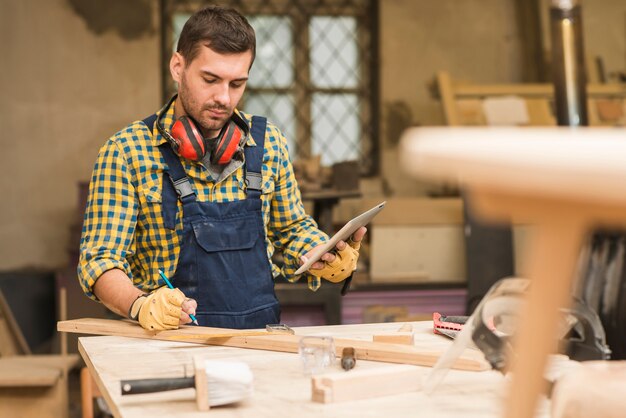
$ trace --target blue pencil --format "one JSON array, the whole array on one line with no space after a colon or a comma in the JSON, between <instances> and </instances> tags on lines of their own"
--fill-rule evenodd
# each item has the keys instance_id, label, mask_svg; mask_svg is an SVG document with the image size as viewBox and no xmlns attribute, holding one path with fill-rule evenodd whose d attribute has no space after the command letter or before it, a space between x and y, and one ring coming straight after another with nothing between
<instances>
[{"instance_id":1,"label":"blue pencil","mask_svg":"<svg viewBox=\"0 0 626 418\"><path fill-rule=\"evenodd\" d=\"M174 289L173 285L171 283L165 275L162 270L159 269L158 271L160 275L163 279L167 285L170 289ZM199 325L197 320L195 316L193 314L189 314L190 317L195 325Z\"/></svg>"}]
</instances>

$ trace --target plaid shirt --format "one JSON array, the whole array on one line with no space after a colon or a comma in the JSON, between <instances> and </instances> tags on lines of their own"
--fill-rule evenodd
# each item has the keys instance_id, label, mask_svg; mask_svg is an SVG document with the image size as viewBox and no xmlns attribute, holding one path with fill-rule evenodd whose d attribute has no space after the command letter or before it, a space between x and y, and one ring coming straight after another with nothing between
<instances>
[{"instance_id":1,"label":"plaid shirt","mask_svg":"<svg viewBox=\"0 0 626 418\"><path fill-rule=\"evenodd\" d=\"M157 146L166 141L155 128L148 128L140 121L136 121L110 138L100 150L92 175L82 231L78 269L79 280L86 295L95 300L93 284L106 271L115 268L123 270L132 280L134 285L147 292L166 284L159 278L158 268L171 277L175 272L179 255L183 228L182 217L182 205L179 200L175 231L163 227L161 200L162 181L165 162ZM298 266L299 257L329 238L320 230L311 217L305 213L290 161L284 136L272 123L267 124L262 171L262 203L268 259L270 260L275 249L283 250L284 265L282 271L272 263L273 276L282 273L291 283L302 277L292 275ZM203 164L181 159L184 168L200 202L227 202L246 198L242 167L216 185ZM160 122L169 130L174 123L174 105L171 105ZM310 289L317 290L320 285L319 278L306 273ZM237 112L250 125L251 115ZM257 146L249 135L245 146Z\"/></svg>"}]
</instances>

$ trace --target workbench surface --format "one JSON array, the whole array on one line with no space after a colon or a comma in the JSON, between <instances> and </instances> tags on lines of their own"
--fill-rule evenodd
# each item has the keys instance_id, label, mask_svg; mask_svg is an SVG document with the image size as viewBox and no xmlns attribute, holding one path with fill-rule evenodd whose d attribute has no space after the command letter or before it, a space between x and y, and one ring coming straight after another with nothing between
<instances>
[{"instance_id":1,"label":"workbench surface","mask_svg":"<svg viewBox=\"0 0 626 418\"><path fill-rule=\"evenodd\" d=\"M502 415L502 404L506 391L506 379L496 371L479 372L451 370L434 394L428 395L421 391L355 401L322 404L311 401L311 377L304 374L298 354L257 350L109 336L79 338L80 351L115 417L194 417L209 414L213 417L273 417L303 418L308 417L465 417L498 417ZM236 360L247 362L254 375L254 395L242 403L211 408L208 412L197 411L194 388L146 395L120 396L120 380L159 377L180 377L193 374L193 358L197 354L211 359ZM337 337L371 340L373 333L398 331L402 323L375 324L305 327L295 329L297 335L329 335ZM445 350L452 342L445 337L432 334L432 321L411 323L416 335L414 344L427 350ZM406 367L395 364L358 360L355 368L348 372L342 370L338 361L327 373L357 373L364 369ZM542 401L539 416L550 416L547 412L548 402ZM431 371L429 367L411 366L423 371L424 378Z\"/></svg>"}]
</instances>

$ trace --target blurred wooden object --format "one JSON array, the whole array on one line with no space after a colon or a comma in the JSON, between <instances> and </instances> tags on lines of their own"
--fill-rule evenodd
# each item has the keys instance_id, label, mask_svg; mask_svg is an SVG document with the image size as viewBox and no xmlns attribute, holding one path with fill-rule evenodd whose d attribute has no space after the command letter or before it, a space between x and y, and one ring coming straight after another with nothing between
<instances>
[{"instance_id":1,"label":"blurred wooden object","mask_svg":"<svg viewBox=\"0 0 626 418\"><path fill-rule=\"evenodd\" d=\"M97 385L87 367L82 367L80 374L81 405L82 413L82 418L94 418L94 413L93 402L96 397L101 397L102 395Z\"/></svg>"},{"instance_id":2,"label":"blurred wooden object","mask_svg":"<svg viewBox=\"0 0 626 418\"><path fill-rule=\"evenodd\" d=\"M68 372L79 363L79 355L67 355L67 345L61 338L61 355L30 355L30 350L15 321L9 307L0 290L0 355L0 413L0 417L68 417ZM65 290L61 289L60 298L61 304L60 317L64 318L66 314L66 301Z\"/></svg>"},{"instance_id":3,"label":"blurred wooden object","mask_svg":"<svg viewBox=\"0 0 626 418\"><path fill-rule=\"evenodd\" d=\"M519 97L525 100L528 114L528 126L552 126L557 124L552 110L554 93L552 84L523 83L517 84L479 84L465 83L452 79L449 73L445 71L439 71L436 76L437 84L447 126L478 126L487 125L483 110L483 100L490 98L512 96ZM591 126L605 125L609 126L626 124L623 110L626 105L626 84L598 84L590 83L587 90L588 99L589 121Z\"/></svg>"},{"instance_id":4,"label":"blurred wooden object","mask_svg":"<svg viewBox=\"0 0 626 418\"><path fill-rule=\"evenodd\" d=\"M25 355L0 358L0 417L20 417L55 418L68 416L68 397L67 372L78 364L79 359L78 355Z\"/></svg>"},{"instance_id":5,"label":"blurred wooden object","mask_svg":"<svg viewBox=\"0 0 626 418\"><path fill-rule=\"evenodd\" d=\"M486 221L515 222L534 225L534 232L528 239L527 273L533 282L528 297L528 302L521 313L520 326L513 343L516 356L508 401L505 408L506 418L531 418L536 411L537 399L545 383L543 377L547 354L556 350L558 308L569 306L571 286L583 238L597 226L612 227L626 225L626 151L625 130L621 129L565 128L414 128L406 132L402 144L405 170L424 179L454 181L465 187L472 200L475 213Z\"/></svg>"},{"instance_id":6,"label":"blurred wooden object","mask_svg":"<svg viewBox=\"0 0 626 418\"><path fill-rule=\"evenodd\" d=\"M626 361L588 361L566 374L558 380L553 392L551 409L553 418L622 418L626 409L626 399L621 394L626 383Z\"/></svg>"},{"instance_id":7,"label":"blurred wooden object","mask_svg":"<svg viewBox=\"0 0 626 418\"><path fill-rule=\"evenodd\" d=\"M15 319L9 306L1 290L0 291L0 357L11 356L16 355L31 354L31 351L18 324Z\"/></svg>"}]
</instances>

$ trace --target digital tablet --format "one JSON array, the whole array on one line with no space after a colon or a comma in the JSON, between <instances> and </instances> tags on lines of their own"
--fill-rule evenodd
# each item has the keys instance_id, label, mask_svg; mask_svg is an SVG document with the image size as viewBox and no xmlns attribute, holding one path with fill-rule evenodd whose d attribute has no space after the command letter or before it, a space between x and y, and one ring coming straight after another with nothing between
<instances>
[{"instance_id":1,"label":"digital tablet","mask_svg":"<svg viewBox=\"0 0 626 418\"><path fill-rule=\"evenodd\" d=\"M347 241L352 234L361 227L367 225L384 207L387 201L385 201L372 208L347 222L329 241L317 247L313 250L309 252L303 265L302 264L294 274L301 274L309 269L313 263L319 260L322 255L334 249L336 245L339 241Z\"/></svg>"}]
</instances>

